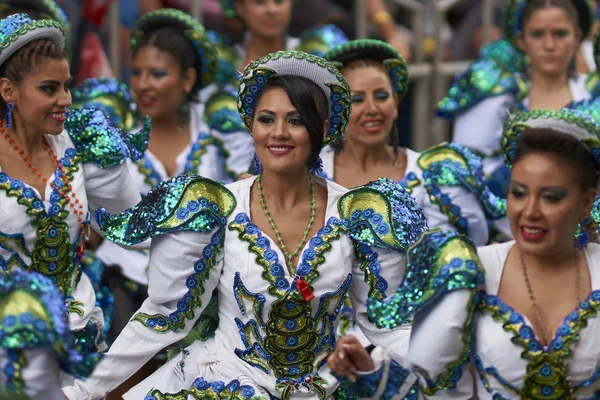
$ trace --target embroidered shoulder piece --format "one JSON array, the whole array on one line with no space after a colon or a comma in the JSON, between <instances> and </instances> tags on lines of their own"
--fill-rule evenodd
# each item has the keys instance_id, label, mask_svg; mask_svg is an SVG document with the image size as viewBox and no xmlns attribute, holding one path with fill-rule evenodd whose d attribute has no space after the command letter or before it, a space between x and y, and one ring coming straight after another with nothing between
<instances>
[{"instance_id":1,"label":"embroidered shoulder piece","mask_svg":"<svg viewBox=\"0 0 600 400\"><path fill-rule=\"evenodd\" d=\"M10 366L4 367L4 372L12 371L7 378L16 389L23 383L20 374L20 370L23 366L22 350L38 348L48 349L58 360L62 369L66 372L81 378L88 376L93 370L101 356L95 348L90 352L80 352L69 327L68 314L63 295L50 279L38 273L16 270L8 274L4 275L0 278L0 347L17 357L9 357Z\"/></svg>"},{"instance_id":2,"label":"embroidered shoulder piece","mask_svg":"<svg viewBox=\"0 0 600 400\"><path fill-rule=\"evenodd\" d=\"M404 252L419 239L422 233L428 229L426 220L419 206L406 190L396 183L385 178L371 182L364 186L350 191L341 198L338 205L340 215L348 224L350 237L355 241L373 247L387 248L396 251Z\"/></svg>"},{"instance_id":3,"label":"embroidered shoulder piece","mask_svg":"<svg viewBox=\"0 0 600 400\"><path fill-rule=\"evenodd\" d=\"M205 120L211 129L219 131L223 133L229 133L239 131L245 132L246 128L242 121L237 108L237 98L235 94L225 91L219 91L209 97L205 105L205 111L204 116Z\"/></svg>"},{"instance_id":4,"label":"embroidered shoulder piece","mask_svg":"<svg viewBox=\"0 0 600 400\"><path fill-rule=\"evenodd\" d=\"M84 163L92 163L101 168L107 168L121 164L128 158L134 161L141 159L147 148L151 126L150 118L146 117L141 131L135 134L125 134L118 127L114 126L109 117L100 110L83 108L70 112L65 123L65 127Z\"/></svg>"},{"instance_id":5,"label":"embroidered shoulder piece","mask_svg":"<svg viewBox=\"0 0 600 400\"><path fill-rule=\"evenodd\" d=\"M97 222L107 239L119 244L131 245L139 243L153 236L170 232L189 230L204 233L212 231L217 225L225 226L227 218L236 206L236 200L232 193L224 186L218 183L196 175L184 174L170 179L161 183L148 193L139 204L119 214L109 215L105 209L101 208L96 211Z\"/></svg>"},{"instance_id":6,"label":"embroidered shoulder piece","mask_svg":"<svg viewBox=\"0 0 600 400\"><path fill-rule=\"evenodd\" d=\"M486 98L500 95L511 92L520 93L523 88L515 74L524 70L525 64L524 55L504 40L499 40L483 46L479 58L469 65L463 73L459 74L451 86L447 95L438 104L437 115L450 119L455 115L463 112Z\"/></svg>"},{"instance_id":7,"label":"embroidered shoulder piece","mask_svg":"<svg viewBox=\"0 0 600 400\"><path fill-rule=\"evenodd\" d=\"M463 146L453 143L443 143L424 150L416 162L423 171L423 176L427 184L443 187L454 187L459 186L465 188L471 193L478 197L489 219L498 219L506 215L506 200L494 195L489 188L484 176L482 159Z\"/></svg>"},{"instance_id":8,"label":"embroidered shoulder piece","mask_svg":"<svg viewBox=\"0 0 600 400\"><path fill-rule=\"evenodd\" d=\"M419 311L442 296L452 291L464 289L473 289L484 283L484 274L474 244L466 237L450 231L443 231L438 229L424 233L420 240L408 250L408 262L403 281L395 294L384 300L368 299L368 307L369 319L380 328L395 328Z\"/></svg>"}]
</instances>

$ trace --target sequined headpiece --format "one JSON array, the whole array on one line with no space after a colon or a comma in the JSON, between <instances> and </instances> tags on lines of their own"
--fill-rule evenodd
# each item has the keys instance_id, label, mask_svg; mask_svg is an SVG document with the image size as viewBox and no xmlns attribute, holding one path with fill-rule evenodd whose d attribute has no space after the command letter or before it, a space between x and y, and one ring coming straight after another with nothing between
<instances>
[{"instance_id":1,"label":"sequined headpiece","mask_svg":"<svg viewBox=\"0 0 600 400\"><path fill-rule=\"evenodd\" d=\"M125 131L132 131L140 120L140 116L135 102L127 85L119 82L113 78L89 78L84 81L72 91L73 108L88 108L99 109L109 116L113 124Z\"/></svg>"},{"instance_id":2,"label":"sequined headpiece","mask_svg":"<svg viewBox=\"0 0 600 400\"><path fill-rule=\"evenodd\" d=\"M245 70L241 80L238 95L238 110L246 127L251 132L255 106L258 95L270 77L276 74L300 76L309 79L322 89L329 101L329 127L323 145L327 145L340 137L346 129L351 111L350 91L346 81L337 68L323 58L298 51L280 51L263 57L250 64Z\"/></svg>"},{"instance_id":3,"label":"sequined headpiece","mask_svg":"<svg viewBox=\"0 0 600 400\"><path fill-rule=\"evenodd\" d=\"M69 23L67 16L60 6L59 6L52 0L0 0L0 14L10 13L12 14L16 12L11 12L11 9L15 8L22 12L28 13L21 10L30 10L36 13L36 15L30 15L31 18L40 17L37 19L50 19L58 22L67 30Z\"/></svg>"},{"instance_id":4,"label":"sequined headpiece","mask_svg":"<svg viewBox=\"0 0 600 400\"><path fill-rule=\"evenodd\" d=\"M327 52L324 57L334 65L340 69L354 61L361 60L373 60L379 62L384 65L387 69L391 79L394 91L397 95L399 99L402 99L408 88L408 71L406 63L400 54L392 47L388 44L382 41L371 39L358 39L334 48Z\"/></svg>"},{"instance_id":5,"label":"sequined headpiece","mask_svg":"<svg viewBox=\"0 0 600 400\"><path fill-rule=\"evenodd\" d=\"M64 50L65 44L65 36L61 24L55 21L49 20L41 20L35 21L25 14L15 14L0 20L0 66L12 55L31 41L39 39L47 39L51 41Z\"/></svg>"},{"instance_id":6,"label":"sequined headpiece","mask_svg":"<svg viewBox=\"0 0 600 400\"><path fill-rule=\"evenodd\" d=\"M198 75L194 86L195 90L201 89L213 83L217 70L217 53L210 40L204 28L191 15L179 10L166 8L153 11L144 15L138 20L131 33L130 46L133 51L143 35L164 27L171 27L181 30L196 52L196 68Z\"/></svg>"},{"instance_id":7,"label":"sequined headpiece","mask_svg":"<svg viewBox=\"0 0 600 400\"><path fill-rule=\"evenodd\" d=\"M234 5L235 0L219 0L220 3L223 10L224 15L228 18L233 19L240 18L235 10Z\"/></svg>"},{"instance_id":8,"label":"sequined headpiece","mask_svg":"<svg viewBox=\"0 0 600 400\"><path fill-rule=\"evenodd\" d=\"M325 55L329 50L349 42L349 40L342 30L332 24L319 26L304 32L299 39L301 43L295 50L302 51L321 57L325 57Z\"/></svg>"},{"instance_id":9,"label":"sequined headpiece","mask_svg":"<svg viewBox=\"0 0 600 400\"><path fill-rule=\"evenodd\" d=\"M522 14L524 9L527 4L527 0L506 0L502 15L502 29L504 38L508 40L515 48L518 48L517 41L517 34L522 30L521 21ZM594 20L594 9L590 1L591 0L571 0L579 15L579 27L581 28L584 39L588 36L592 28Z\"/></svg>"},{"instance_id":10,"label":"sequined headpiece","mask_svg":"<svg viewBox=\"0 0 600 400\"><path fill-rule=\"evenodd\" d=\"M506 163L510 168L516 155L517 145L517 140L524 131L534 128L545 128L554 130L577 138L592 155L600 165L600 124L594 120L591 114L593 109L589 108L584 105L578 109L548 110L535 110L519 113L507 122L504 128L501 143Z\"/></svg>"}]
</instances>

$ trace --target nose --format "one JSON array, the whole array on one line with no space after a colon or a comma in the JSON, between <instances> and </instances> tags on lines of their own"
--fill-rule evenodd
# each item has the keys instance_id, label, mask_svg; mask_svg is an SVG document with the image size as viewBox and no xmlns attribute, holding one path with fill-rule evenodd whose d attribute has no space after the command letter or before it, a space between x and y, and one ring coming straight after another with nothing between
<instances>
[{"instance_id":1,"label":"nose","mask_svg":"<svg viewBox=\"0 0 600 400\"><path fill-rule=\"evenodd\" d=\"M525 206L524 212L523 214L529 219L534 220L538 219L541 215L540 203L540 199L535 196L530 196Z\"/></svg>"},{"instance_id":2,"label":"nose","mask_svg":"<svg viewBox=\"0 0 600 400\"><path fill-rule=\"evenodd\" d=\"M69 108L72 104L72 97L70 89L63 92L63 93L59 98L56 104L60 107Z\"/></svg>"},{"instance_id":3,"label":"nose","mask_svg":"<svg viewBox=\"0 0 600 400\"><path fill-rule=\"evenodd\" d=\"M281 118L277 120L275 124L273 124L273 128L271 132L271 136L273 139L282 140L287 140L289 137L289 133L288 129L287 122L285 118Z\"/></svg>"},{"instance_id":4,"label":"nose","mask_svg":"<svg viewBox=\"0 0 600 400\"><path fill-rule=\"evenodd\" d=\"M544 36L544 40L543 45L545 49L550 50L554 49L555 45L556 45L555 40L555 39L552 34L553 33L546 33Z\"/></svg>"},{"instance_id":5,"label":"nose","mask_svg":"<svg viewBox=\"0 0 600 400\"><path fill-rule=\"evenodd\" d=\"M137 79L137 86L138 90L142 90L149 89L150 87L148 74L145 72L140 72L140 73Z\"/></svg>"},{"instance_id":6,"label":"nose","mask_svg":"<svg viewBox=\"0 0 600 400\"><path fill-rule=\"evenodd\" d=\"M375 99L371 96L366 96L365 105L366 109L366 113L369 115L376 115L379 111L379 110L375 101Z\"/></svg>"},{"instance_id":7,"label":"nose","mask_svg":"<svg viewBox=\"0 0 600 400\"><path fill-rule=\"evenodd\" d=\"M272 14L277 12L279 8L279 6L276 2L276 0L269 0L271 1L267 1L266 4L267 12Z\"/></svg>"}]
</instances>

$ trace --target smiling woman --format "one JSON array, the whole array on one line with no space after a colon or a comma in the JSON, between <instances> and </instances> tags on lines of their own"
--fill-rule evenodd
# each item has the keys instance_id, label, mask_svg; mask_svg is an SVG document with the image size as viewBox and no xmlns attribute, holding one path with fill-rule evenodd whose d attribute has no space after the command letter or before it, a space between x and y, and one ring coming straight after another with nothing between
<instances>
[{"instance_id":1,"label":"smiling woman","mask_svg":"<svg viewBox=\"0 0 600 400\"><path fill-rule=\"evenodd\" d=\"M543 109L559 110L573 102L595 97L599 91L595 80L586 75L575 73L575 59L583 39L590 34L594 12L590 0L508 0L505 4L503 14L503 40L483 47L480 59L470 65L466 71L458 77L446 96L439 104L438 114L454 119L453 141L474 150L484 157L484 169L496 194L506 198L508 187L508 173L501 154L500 143L503 125L507 118L507 110L516 111ZM506 235L511 236L507 223L496 225Z\"/></svg>"},{"instance_id":2,"label":"smiling woman","mask_svg":"<svg viewBox=\"0 0 600 400\"><path fill-rule=\"evenodd\" d=\"M58 373L46 374L58 366L53 350L59 349L63 340L70 340L65 329L72 331L75 337L69 358L62 360L61 366L67 373L80 377L88 375L99 359L98 350L103 348L101 337L103 322L102 312L96 305L95 293L88 277L81 273L80 263L91 220L88 208L107 207L117 212L136 204L140 198L123 163L128 156L135 159L145 150L147 131L127 139L101 112L87 109L67 114L67 109L71 104L69 64L64 49L64 35L58 22L47 20L34 21L23 13L0 20L0 111L5 113L6 126L0 119L0 210L0 271L7 273L18 270L45 275L47 279L11 274L4 278L2 289L8 289L30 281L31 288L41 289L50 284L61 293L44 311L55 315L53 321L44 317L41 309L33 303L49 300L40 298L47 290L36 290L32 298L20 299L20 306L10 308L3 302L2 332L19 332L15 341L3 341L0 352L4 371L12 371L0 383L10 392L25 393L33 398L60 398ZM32 307L40 313L27 312L19 315L22 306ZM69 314L68 326L62 326L66 321L59 321L66 310Z\"/></svg>"},{"instance_id":3,"label":"smiling woman","mask_svg":"<svg viewBox=\"0 0 600 400\"><path fill-rule=\"evenodd\" d=\"M364 396L385 399L401 399L408 392L413 396L427 397L435 393L441 398L516 399L582 399L597 398L600 391L600 348L597 344L600 325L600 245L589 241L582 229L590 215L599 218L600 205L594 203L600 176L600 125L589 118L567 110L557 111L546 110L521 113L508 123L503 135L506 163L512 166L508 205L508 214L515 241L478 248L481 262L479 284L436 300L428 309L416 314L408 355L402 365L386 359L381 352L375 352L374 360L350 337L341 340L329 361L333 371L349 377L358 377L353 383L346 381L350 389ZM370 306L370 318L381 321L379 327L392 328L403 310L398 305L402 295L400 290L394 297ZM367 372L349 373L352 367ZM375 393L386 393L379 398Z\"/></svg>"}]
</instances>

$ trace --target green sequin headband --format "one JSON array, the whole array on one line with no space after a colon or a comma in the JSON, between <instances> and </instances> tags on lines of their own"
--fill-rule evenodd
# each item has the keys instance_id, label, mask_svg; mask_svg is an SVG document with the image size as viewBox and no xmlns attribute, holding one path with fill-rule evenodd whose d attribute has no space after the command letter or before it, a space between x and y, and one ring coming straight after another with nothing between
<instances>
[{"instance_id":1,"label":"green sequin headband","mask_svg":"<svg viewBox=\"0 0 600 400\"><path fill-rule=\"evenodd\" d=\"M324 57L340 70L345 66L357 60L373 60L379 62L384 65L387 69L392 82L393 89L400 101L407 92L408 86L408 70L407 65L403 58L393 47L386 43L378 40L370 39L360 39L354 40L336 47L328 51Z\"/></svg>"},{"instance_id":2,"label":"green sequin headband","mask_svg":"<svg viewBox=\"0 0 600 400\"><path fill-rule=\"evenodd\" d=\"M502 134L501 144L507 166L511 167L516 156L517 144L517 140L523 132L533 128L545 128L555 130L577 138L592 155L600 165L600 124L594 120L588 111L575 109L565 109L561 110L535 110L519 113L506 123Z\"/></svg>"},{"instance_id":3,"label":"green sequin headband","mask_svg":"<svg viewBox=\"0 0 600 400\"><path fill-rule=\"evenodd\" d=\"M517 34L522 30L521 21L521 16L524 9L527 4L527 0L506 0L502 15L502 30L504 38L510 42L514 47L518 49L517 38ZM594 21L594 8L589 0L571 0L579 15L579 25L583 34L583 38L587 37L591 31Z\"/></svg>"},{"instance_id":4,"label":"green sequin headband","mask_svg":"<svg viewBox=\"0 0 600 400\"><path fill-rule=\"evenodd\" d=\"M234 5L235 0L219 0L220 3L223 11L224 15L226 18L235 19L240 18L235 10Z\"/></svg>"},{"instance_id":5,"label":"green sequin headband","mask_svg":"<svg viewBox=\"0 0 600 400\"><path fill-rule=\"evenodd\" d=\"M137 22L132 30L130 42L130 46L133 51L145 33L150 32L163 27L172 27L181 30L196 52L196 69L198 73L194 88L198 90L206 87L214 81L217 71L218 60L217 53L208 36L204 28L190 15L180 10L167 8L153 11L142 16Z\"/></svg>"},{"instance_id":6,"label":"green sequin headband","mask_svg":"<svg viewBox=\"0 0 600 400\"><path fill-rule=\"evenodd\" d=\"M64 50L65 44L65 36L61 24L55 21L49 20L41 20L35 21L25 14L15 14L0 20L0 66L11 56L24 46L32 41L39 39L45 39L49 40Z\"/></svg>"},{"instance_id":7,"label":"green sequin headband","mask_svg":"<svg viewBox=\"0 0 600 400\"><path fill-rule=\"evenodd\" d=\"M322 89L329 101L329 127L323 145L327 145L341 137L347 126L351 111L351 105L350 90L345 79L337 68L323 58L299 51L280 51L263 57L250 64L245 70L240 83L238 95L238 110L246 127L251 134L254 112L258 95L270 77L276 74L302 76L312 81Z\"/></svg>"}]
</instances>

